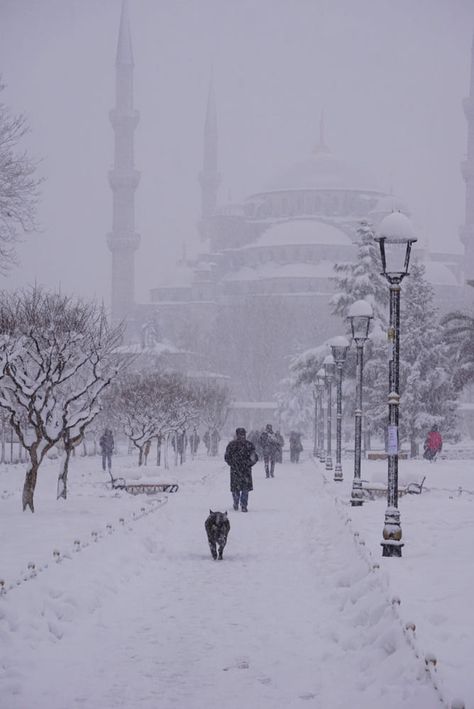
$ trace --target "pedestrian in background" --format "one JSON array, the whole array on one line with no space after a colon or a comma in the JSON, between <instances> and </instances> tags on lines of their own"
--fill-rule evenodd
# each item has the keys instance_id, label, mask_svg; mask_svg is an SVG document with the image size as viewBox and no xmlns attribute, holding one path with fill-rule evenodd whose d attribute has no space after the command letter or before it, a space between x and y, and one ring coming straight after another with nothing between
<instances>
[{"instance_id":1,"label":"pedestrian in background","mask_svg":"<svg viewBox=\"0 0 474 709\"><path fill-rule=\"evenodd\" d=\"M424 446L424 452L423 457L428 460L434 461L437 455L442 449L442 438L437 425L433 425L432 429L427 435Z\"/></svg>"},{"instance_id":2,"label":"pedestrian in background","mask_svg":"<svg viewBox=\"0 0 474 709\"><path fill-rule=\"evenodd\" d=\"M102 466L104 473L107 469L112 478L111 472L112 462L112 456L114 449L114 438L111 429L106 428L103 433L99 440L99 445L101 450L102 460Z\"/></svg>"},{"instance_id":3,"label":"pedestrian in background","mask_svg":"<svg viewBox=\"0 0 474 709\"><path fill-rule=\"evenodd\" d=\"M263 455L266 478L274 478L274 473L275 463L277 459L279 446L279 442L274 432L271 424L267 424L265 429L262 433L259 442Z\"/></svg>"}]
</instances>

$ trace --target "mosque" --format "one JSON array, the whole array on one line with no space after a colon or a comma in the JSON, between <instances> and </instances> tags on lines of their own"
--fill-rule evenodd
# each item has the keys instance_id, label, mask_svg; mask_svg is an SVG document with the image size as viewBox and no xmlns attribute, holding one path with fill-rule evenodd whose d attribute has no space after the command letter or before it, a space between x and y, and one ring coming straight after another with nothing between
<instances>
[{"instance_id":1,"label":"mosque","mask_svg":"<svg viewBox=\"0 0 474 709\"><path fill-rule=\"evenodd\" d=\"M112 286L111 307L113 321L126 321L128 337L146 348L162 340L172 343L181 353L188 353L191 368L226 375L236 398L253 404L271 402L279 381L287 375L290 356L340 333L341 320L331 315L330 299L333 292L333 264L354 259L357 224L366 219L376 228L382 218L393 210L410 211L395 197L380 190L369 175L338 158L327 144L321 119L318 142L304 159L292 165L258 193L249 195L241 204L219 204L218 136L215 99L211 83L204 124L203 164L199 177L201 216L198 226L203 252L191 262L182 259L171 282L158 284L151 291L149 304L136 304L134 295L135 253L141 242L134 225L134 196L141 177L134 166L133 151L134 132L140 117L133 104L133 52L126 0L122 8L116 59L116 103L109 115L115 135L115 162L108 176L113 195L113 225L107 241L112 254ZM441 312L466 307L471 291L467 283L474 280L474 44L472 40L470 93L463 103L468 126L467 156L461 167L466 187L465 223L459 231L465 254L434 253L418 248L418 255L425 263L427 276L434 288Z\"/></svg>"}]
</instances>

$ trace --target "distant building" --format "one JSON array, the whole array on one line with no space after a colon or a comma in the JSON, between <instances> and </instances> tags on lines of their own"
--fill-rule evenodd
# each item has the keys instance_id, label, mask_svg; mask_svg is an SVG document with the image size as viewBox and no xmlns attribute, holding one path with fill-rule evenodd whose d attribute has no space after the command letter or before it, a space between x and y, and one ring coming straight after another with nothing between
<instances>
[{"instance_id":1,"label":"distant building","mask_svg":"<svg viewBox=\"0 0 474 709\"><path fill-rule=\"evenodd\" d=\"M264 188L238 204L219 205L218 137L214 90L211 81L205 118L203 163L199 178L201 193L201 218L198 226L203 245L203 253L191 262L183 258L171 283L154 286L149 304L136 305L133 292L133 257L138 244L133 225L133 199L138 180L133 164L133 131L136 124L130 75L133 67L128 17L123 9L117 55L117 106L111 114L116 136L116 166L110 175L114 198L114 228L108 242L113 254L112 279L112 314L128 320L130 336L155 317L163 334L178 347L199 354L212 370L231 377L235 397L242 402L262 402L262 417L266 402L271 402L279 381L287 375L290 355L316 345L341 331L341 320L331 315L330 300L333 290L333 264L354 259L356 230L362 219L376 226L384 216L394 210L408 211L396 198L379 189L374 179L335 156L326 144L322 119L318 143L305 160L298 162ZM464 306L470 294L465 278L474 278L474 70L472 66L470 95L464 104L468 125L468 156L462 167L466 186L466 221L461 231L465 254L429 253L418 247L417 252L426 265L428 279L433 284L440 309L445 312Z\"/></svg>"}]
</instances>

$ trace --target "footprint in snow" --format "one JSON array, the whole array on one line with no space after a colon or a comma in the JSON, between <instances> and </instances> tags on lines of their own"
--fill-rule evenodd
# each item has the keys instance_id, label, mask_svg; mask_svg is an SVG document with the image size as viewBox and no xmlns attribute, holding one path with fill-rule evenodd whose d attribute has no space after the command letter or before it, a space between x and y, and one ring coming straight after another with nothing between
<instances>
[{"instance_id":1,"label":"footprint in snow","mask_svg":"<svg viewBox=\"0 0 474 709\"><path fill-rule=\"evenodd\" d=\"M238 660L236 664L226 667L223 668L223 671L227 671L231 669L247 669L249 668L249 664L247 660L243 659L244 660Z\"/></svg>"}]
</instances>

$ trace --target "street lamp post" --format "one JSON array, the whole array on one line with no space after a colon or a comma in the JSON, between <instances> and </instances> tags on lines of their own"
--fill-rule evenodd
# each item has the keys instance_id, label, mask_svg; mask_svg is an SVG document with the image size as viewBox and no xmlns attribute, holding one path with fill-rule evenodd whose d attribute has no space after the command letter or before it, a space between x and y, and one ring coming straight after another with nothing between
<instances>
[{"instance_id":1,"label":"street lamp post","mask_svg":"<svg viewBox=\"0 0 474 709\"><path fill-rule=\"evenodd\" d=\"M400 293L402 280L407 275L412 245L416 240L410 220L399 212L393 212L382 220L376 240L379 243L383 273L389 284L390 290L390 319L388 333L389 349L389 394L388 398L389 412L388 435L388 472L387 501L382 542L383 556L392 557L401 557L403 544L402 540L402 532L398 507L398 432L400 395L399 390L400 334Z\"/></svg>"},{"instance_id":2,"label":"street lamp post","mask_svg":"<svg viewBox=\"0 0 474 709\"><path fill-rule=\"evenodd\" d=\"M342 386L343 368L350 344L346 337L340 336L332 339L329 343L331 347L333 357L336 367L336 382L337 386L336 407L336 463L334 471L334 481L341 482L343 479L341 455L342 441Z\"/></svg>"},{"instance_id":3,"label":"street lamp post","mask_svg":"<svg viewBox=\"0 0 474 709\"><path fill-rule=\"evenodd\" d=\"M317 382L315 382L313 388L314 412L314 432L313 453L313 457L316 458L318 454L318 425L319 403L319 393L317 387Z\"/></svg>"},{"instance_id":4,"label":"street lamp post","mask_svg":"<svg viewBox=\"0 0 474 709\"><path fill-rule=\"evenodd\" d=\"M359 506L363 505L361 473L362 416L363 368L363 353L364 345L368 337L370 323L373 318L373 313L371 305L367 302L363 300L358 300L349 308L348 317L351 327L352 337L356 345L356 393L355 428L354 473L351 500L351 506Z\"/></svg>"},{"instance_id":5,"label":"street lamp post","mask_svg":"<svg viewBox=\"0 0 474 709\"><path fill-rule=\"evenodd\" d=\"M327 355L323 361L323 365L325 373L325 378L327 397L327 436L325 469L329 471L333 471L332 452L332 440L331 442L332 432L331 428L332 420L332 384L335 376L336 366L332 355Z\"/></svg>"},{"instance_id":6,"label":"street lamp post","mask_svg":"<svg viewBox=\"0 0 474 709\"><path fill-rule=\"evenodd\" d=\"M317 373L317 385L319 393L319 408L318 425L319 423L318 439L319 459L321 463L325 463L325 452L324 429L324 412L323 395L325 387L325 372L322 366Z\"/></svg>"}]
</instances>

